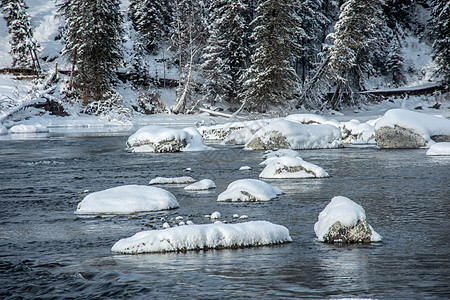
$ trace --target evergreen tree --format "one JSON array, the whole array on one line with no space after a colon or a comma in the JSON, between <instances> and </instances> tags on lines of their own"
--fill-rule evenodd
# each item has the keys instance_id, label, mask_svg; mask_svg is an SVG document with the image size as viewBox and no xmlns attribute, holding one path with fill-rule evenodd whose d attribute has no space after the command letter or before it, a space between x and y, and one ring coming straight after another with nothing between
<instances>
[{"instance_id":1,"label":"evergreen tree","mask_svg":"<svg viewBox=\"0 0 450 300\"><path fill-rule=\"evenodd\" d=\"M11 47L10 53L13 59L12 67L33 68L40 71L40 67L37 55L38 45L37 41L33 37L33 31L31 25L30 19L26 11L29 8L23 0L2 0L1 6L8 29L8 33L11 34L11 39L10 43Z\"/></svg>"},{"instance_id":2,"label":"evergreen tree","mask_svg":"<svg viewBox=\"0 0 450 300\"><path fill-rule=\"evenodd\" d=\"M299 33L304 34L304 30L300 27L301 20L295 11L299 8L299 2L296 0L285 0L281 1L273 0L260 1L256 11L257 17L254 21L256 25L253 35L256 43L256 48L252 58L252 63L247 73L247 79L245 83L244 101L250 104L250 109L255 109L260 111L264 111L268 109L270 105L288 105L287 100L292 99L294 91L297 89L298 81L293 65L294 54L298 52L300 48L295 38Z\"/></svg>"},{"instance_id":3,"label":"evergreen tree","mask_svg":"<svg viewBox=\"0 0 450 300\"><path fill-rule=\"evenodd\" d=\"M444 76L444 79L447 84L450 83L450 2L445 0L433 0L432 3L433 30L433 34L435 39L433 45L433 53L432 53L434 61L438 64L438 68L436 73Z\"/></svg>"},{"instance_id":4,"label":"evergreen tree","mask_svg":"<svg viewBox=\"0 0 450 300\"><path fill-rule=\"evenodd\" d=\"M360 104L360 99L359 92L362 86L361 81L365 72L369 69L369 59L371 52L378 48L376 42L380 35L380 29L383 25L382 18L381 0L349 0L341 6L339 19L334 28L335 32L329 35L334 39L334 43L330 50L330 55L327 67L327 75L329 80L336 83L336 91L330 103L333 108L337 108L343 103L350 105L356 105Z\"/></svg>"},{"instance_id":5,"label":"evergreen tree","mask_svg":"<svg viewBox=\"0 0 450 300\"><path fill-rule=\"evenodd\" d=\"M64 35L65 45L63 53L73 65L75 71L73 75L73 87L81 96L83 101L83 105L87 105L89 102L102 100L105 94L110 91L113 84L117 78L115 71L122 60L121 42L122 40L122 17L119 11L120 0L62 0L60 4L59 11L65 20Z\"/></svg>"},{"instance_id":6,"label":"evergreen tree","mask_svg":"<svg viewBox=\"0 0 450 300\"><path fill-rule=\"evenodd\" d=\"M230 103L237 103L237 98L242 86L242 76L246 66L246 51L244 48L244 34L246 25L243 16L245 9L243 3L239 0L219 0L213 2L209 10L210 20L208 44L204 50L202 69L205 80L205 100L210 103L226 101Z\"/></svg>"},{"instance_id":7,"label":"evergreen tree","mask_svg":"<svg viewBox=\"0 0 450 300\"><path fill-rule=\"evenodd\" d=\"M387 68L389 72L390 72L392 76L392 80L394 85L397 86L404 83L405 82L404 69L403 64L404 66L404 60L401 51L400 47L397 45L395 45L392 50L388 57L387 62Z\"/></svg>"}]
</instances>

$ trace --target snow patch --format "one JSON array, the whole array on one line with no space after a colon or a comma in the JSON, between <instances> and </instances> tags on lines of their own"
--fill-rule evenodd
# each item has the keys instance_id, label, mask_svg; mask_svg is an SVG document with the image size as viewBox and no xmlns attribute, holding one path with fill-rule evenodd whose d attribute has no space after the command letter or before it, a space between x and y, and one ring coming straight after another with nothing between
<instances>
[{"instance_id":1,"label":"snow patch","mask_svg":"<svg viewBox=\"0 0 450 300\"><path fill-rule=\"evenodd\" d=\"M441 142L431 145L430 148L427 150L426 155L429 156L450 156L450 142Z\"/></svg>"},{"instance_id":2,"label":"snow patch","mask_svg":"<svg viewBox=\"0 0 450 300\"><path fill-rule=\"evenodd\" d=\"M216 184L212 180L208 179L204 179L189 185L184 188L185 190L194 191L198 191L212 189L216 188Z\"/></svg>"},{"instance_id":3,"label":"snow patch","mask_svg":"<svg viewBox=\"0 0 450 300\"><path fill-rule=\"evenodd\" d=\"M161 184L186 184L195 182L197 181L193 178L189 176L183 176L179 177L171 177L173 178L165 177L157 177L153 179L149 182L150 185Z\"/></svg>"}]
</instances>

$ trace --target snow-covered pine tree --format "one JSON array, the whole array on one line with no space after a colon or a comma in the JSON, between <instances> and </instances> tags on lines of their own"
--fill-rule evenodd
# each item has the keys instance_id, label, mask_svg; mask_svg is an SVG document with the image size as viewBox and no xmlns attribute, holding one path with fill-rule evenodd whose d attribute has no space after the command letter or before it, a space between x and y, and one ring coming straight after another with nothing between
<instances>
[{"instance_id":1,"label":"snow-covered pine tree","mask_svg":"<svg viewBox=\"0 0 450 300\"><path fill-rule=\"evenodd\" d=\"M431 0L432 7L432 11L433 33L435 39L433 45L433 53L432 53L434 61L437 63L438 67L436 74L443 75L445 83L450 84L450 2L446 0Z\"/></svg>"},{"instance_id":2,"label":"snow-covered pine tree","mask_svg":"<svg viewBox=\"0 0 450 300\"><path fill-rule=\"evenodd\" d=\"M388 56L387 62L386 64L388 72L392 75L392 80L394 85L397 86L404 83L405 82L404 69L404 58L403 58L400 46L397 44L395 44L392 49L391 53Z\"/></svg>"},{"instance_id":3,"label":"snow-covered pine tree","mask_svg":"<svg viewBox=\"0 0 450 300\"><path fill-rule=\"evenodd\" d=\"M251 65L247 72L247 79L245 82L243 96L245 102L249 104L248 108L253 110L264 111L268 110L270 106L289 106L288 102L292 97L298 86L298 78L293 67L294 54L299 52L300 46L296 42L296 38L299 33L304 34L304 30L301 27L301 20L296 12L300 4L298 0L265 0L260 2L256 10L257 16L255 20L256 26L254 30L253 36L256 42L256 48L252 58Z\"/></svg>"},{"instance_id":4,"label":"snow-covered pine tree","mask_svg":"<svg viewBox=\"0 0 450 300\"><path fill-rule=\"evenodd\" d=\"M218 0L213 1L209 9L209 38L203 54L202 72L205 79L204 88L204 97L206 102L214 104L225 101L231 103L238 103L238 95L241 90L242 84L242 76L245 70L247 53L244 47L244 34L246 26L243 16L245 9L243 3L239 0Z\"/></svg>"},{"instance_id":5,"label":"snow-covered pine tree","mask_svg":"<svg viewBox=\"0 0 450 300\"><path fill-rule=\"evenodd\" d=\"M24 1L25 0L2 0L1 6L8 29L8 33L11 34L11 38L10 42L11 48L10 53L13 59L12 67L33 68L40 72L40 66L37 54L38 47L39 47L37 42L33 36L33 31L31 25L30 18L27 13L28 7Z\"/></svg>"},{"instance_id":6,"label":"snow-covered pine tree","mask_svg":"<svg viewBox=\"0 0 450 300\"><path fill-rule=\"evenodd\" d=\"M73 65L75 70L73 77L73 87L82 98L83 106L91 102L103 100L106 93L110 91L113 84L117 79L115 71L122 61L122 52L121 48L122 36L122 16L119 10L120 0L62 0L59 4L59 12L65 18L64 29L64 39L65 45L63 53Z\"/></svg>"},{"instance_id":7,"label":"snow-covered pine tree","mask_svg":"<svg viewBox=\"0 0 450 300\"><path fill-rule=\"evenodd\" d=\"M143 37L140 42L142 42L145 49L151 53L155 53L163 33L164 23L164 12L165 8L160 0L131 0L129 8L130 14L130 18L136 31L142 35Z\"/></svg>"},{"instance_id":8,"label":"snow-covered pine tree","mask_svg":"<svg viewBox=\"0 0 450 300\"><path fill-rule=\"evenodd\" d=\"M197 73L203 48L206 43L207 36L206 15L205 3L203 1L191 0L174 0L173 4L173 19L169 50L173 52L177 64L179 68L179 86L177 90L177 103L172 110L175 113L181 113L185 111L186 105L192 97Z\"/></svg>"},{"instance_id":9,"label":"snow-covered pine tree","mask_svg":"<svg viewBox=\"0 0 450 300\"><path fill-rule=\"evenodd\" d=\"M371 51L378 49L376 43L380 33L383 24L382 19L382 6L383 0L347 0L340 8L340 14L338 22L335 24L333 33L329 35L335 41L330 50L330 55L327 67L327 73L328 79L336 84L336 90L329 104L334 108L339 108L341 104L356 105L360 105L360 97L359 92L362 86L361 82L365 71L369 68L368 64Z\"/></svg>"}]
</instances>

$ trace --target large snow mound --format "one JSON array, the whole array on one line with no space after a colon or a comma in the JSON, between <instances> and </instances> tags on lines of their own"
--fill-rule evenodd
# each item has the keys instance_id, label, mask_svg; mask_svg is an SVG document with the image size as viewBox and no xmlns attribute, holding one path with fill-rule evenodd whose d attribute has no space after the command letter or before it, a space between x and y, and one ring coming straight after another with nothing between
<instances>
[{"instance_id":1,"label":"large snow mound","mask_svg":"<svg viewBox=\"0 0 450 300\"><path fill-rule=\"evenodd\" d=\"M92 193L88 195L79 203L75 212L77 214L110 214L114 215L121 214L129 214L154 211L166 210L179 207L179 205L174 195L164 189L140 185L125 185Z\"/></svg>"},{"instance_id":2,"label":"large snow mound","mask_svg":"<svg viewBox=\"0 0 450 300\"><path fill-rule=\"evenodd\" d=\"M366 213L362 206L361 206L347 197L337 196L332 198L330 202L318 216L318 221L314 225L314 230L319 241L324 241L324 236L328 233L330 228L338 221L343 226L351 228L357 225L359 221L366 221ZM371 228L370 224L371 234L370 240L373 242L381 241L382 237Z\"/></svg>"},{"instance_id":3,"label":"large snow mound","mask_svg":"<svg viewBox=\"0 0 450 300\"><path fill-rule=\"evenodd\" d=\"M375 129L376 131L383 127L389 127L394 128L397 126L407 129L419 135L428 142L431 140L431 136L444 135L450 135L450 120L444 118L412 111L401 109L391 109L385 113L383 117L378 120L375 124Z\"/></svg>"},{"instance_id":4,"label":"large snow mound","mask_svg":"<svg viewBox=\"0 0 450 300\"><path fill-rule=\"evenodd\" d=\"M340 130L333 125L319 124L308 125L285 120L279 120L268 124L256 132L245 146L246 149L260 150L275 149L310 149L337 148L342 146Z\"/></svg>"},{"instance_id":5,"label":"large snow mound","mask_svg":"<svg viewBox=\"0 0 450 300\"><path fill-rule=\"evenodd\" d=\"M112 250L113 252L129 254L181 251L190 250L244 247L255 246L259 246L284 243L292 241L287 228L283 226L264 221L252 221L250 222L234 224L223 224L219 223L202 225L194 225L175 227L167 229L140 232L131 237L120 240L113 245Z\"/></svg>"},{"instance_id":6,"label":"large snow mound","mask_svg":"<svg viewBox=\"0 0 450 300\"><path fill-rule=\"evenodd\" d=\"M191 127L180 129L176 129L153 125L149 125L141 128L128 138L127 143L126 143L129 150L133 152L155 152L159 153L164 152L193 151L211 150L214 149L205 145L202 137L195 127Z\"/></svg>"},{"instance_id":7,"label":"large snow mound","mask_svg":"<svg viewBox=\"0 0 450 300\"><path fill-rule=\"evenodd\" d=\"M427 150L426 155L431 156L450 156L450 142L440 142L442 143L438 143L431 145L429 149Z\"/></svg>"},{"instance_id":8,"label":"large snow mound","mask_svg":"<svg viewBox=\"0 0 450 300\"><path fill-rule=\"evenodd\" d=\"M16 134L35 133L48 133L49 131L49 129L45 126L40 124L32 125L27 125L22 124L13 126L9 129L9 133Z\"/></svg>"},{"instance_id":9,"label":"large snow mound","mask_svg":"<svg viewBox=\"0 0 450 300\"><path fill-rule=\"evenodd\" d=\"M285 156L283 157L274 158L270 158L266 162L265 160L266 166L259 176L261 178L281 179L306 178L322 178L329 177L329 174L322 168L314 164L307 162L302 159L298 157L293 157Z\"/></svg>"},{"instance_id":10,"label":"large snow mound","mask_svg":"<svg viewBox=\"0 0 450 300\"><path fill-rule=\"evenodd\" d=\"M233 202L242 201L268 201L275 198L284 192L280 189L272 186L263 181L255 179L241 179L233 182L229 184L226 190L219 195L217 201L224 202L229 201Z\"/></svg>"}]
</instances>

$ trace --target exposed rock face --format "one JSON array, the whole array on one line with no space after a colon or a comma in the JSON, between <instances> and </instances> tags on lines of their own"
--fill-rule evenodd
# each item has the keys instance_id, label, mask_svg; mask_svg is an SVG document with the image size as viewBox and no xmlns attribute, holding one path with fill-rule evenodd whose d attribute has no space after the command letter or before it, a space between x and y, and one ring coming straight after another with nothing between
<instances>
[{"instance_id":1,"label":"exposed rock face","mask_svg":"<svg viewBox=\"0 0 450 300\"><path fill-rule=\"evenodd\" d=\"M272 131L271 131L266 133L263 137L258 137L250 141L246 146L248 148L255 150L263 150L282 149L286 149L291 148L291 146L286 139L285 135L284 137L280 132ZM262 140L266 140L265 142Z\"/></svg>"},{"instance_id":2,"label":"exposed rock face","mask_svg":"<svg viewBox=\"0 0 450 300\"><path fill-rule=\"evenodd\" d=\"M403 128L399 126L391 127L385 126L375 131L375 136L378 146L383 149L410 149L419 148L425 146L427 142L424 138L408 129Z\"/></svg>"},{"instance_id":3,"label":"exposed rock face","mask_svg":"<svg viewBox=\"0 0 450 300\"><path fill-rule=\"evenodd\" d=\"M445 142L450 142L450 135L435 135L431 136L431 139L436 142L438 143Z\"/></svg>"},{"instance_id":4,"label":"exposed rock face","mask_svg":"<svg viewBox=\"0 0 450 300\"><path fill-rule=\"evenodd\" d=\"M369 226L366 220L360 220L355 226L351 227L344 226L338 221L333 224L323 238L325 243L370 243L371 241L372 231Z\"/></svg>"}]
</instances>

